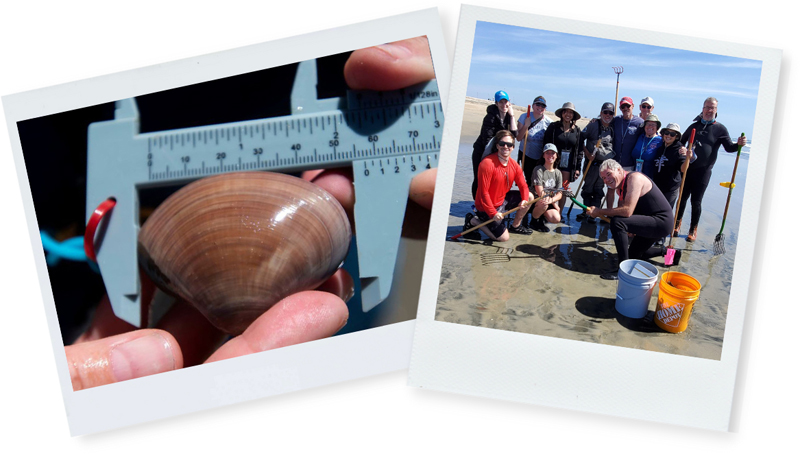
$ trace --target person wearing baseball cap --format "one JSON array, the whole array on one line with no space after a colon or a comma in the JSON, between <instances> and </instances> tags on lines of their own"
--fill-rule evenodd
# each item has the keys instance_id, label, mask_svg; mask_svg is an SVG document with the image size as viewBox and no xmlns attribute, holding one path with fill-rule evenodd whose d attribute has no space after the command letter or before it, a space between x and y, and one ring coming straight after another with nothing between
<instances>
[{"instance_id":1,"label":"person wearing baseball cap","mask_svg":"<svg viewBox=\"0 0 800 454\"><path fill-rule=\"evenodd\" d=\"M585 206L600 206L605 193L603 180L599 178L599 167L604 160L614 158L613 145L613 133L614 105L610 102L605 102L601 107L599 121L593 121L587 124L581 133L585 140L583 147L584 157L589 161L595 155L591 165L587 170L581 194ZM585 211L576 216L577 221L585 220L589 223L594 223L595 219L587 215ZM601 141L598 147L598 140Z\"/></svg>"},{"instance_id":2,"label":"person wearing baseball cap","mask_svg":"<svg viewBox=\"0 0 800 454\"><path fill-rule=\"evenodd\" d=\"M646 121L647 116L653 113L655 107L653 98L649 97L645 97L641 102L639 106L640 110L639 117Z\"/></svg>"},{"instance_id":3,"label":"person wearing baseball cap","mask_svg":"<svg viewBox=\"0 0 800 454\"><path fill-rule=\"evenodd\" d=\"M554 144L549 143L544 146L543 155L539 160L533 172L533 181L531 188L536 198L541 197L536 203L531 211L532 219L531 228L545 233L551 231L544 222L557 223L561 221L561 210L558 203L563 197L563 193L554 191L562 188L563 184L562 174L558 169L560 154Z\"/></svg>"},{"instance_id":4,"label":"person wearing baseball cap","mask_svg":"<svg viewBox=\"0 0 800 454\"><path fill-rule=\"evenodd\" d=\"M537 161L542 157L543 148L545 144L544 139L544 134L551 122L550 118L544 115L547 107L546 99L542 96L537 96L533 101L531 108L531 114L529 119L527 113L521 114L518 120L517 139L520 143L518 161L522 162L522 154L524 149L526 158L523 170L525 175L526 182L531 183L531 175L535 166ZM527 143L525 145L526 135L527 130Z\"/></svg>"},{"instance_id":5,"label":"person wearing baseball cap","mask_svg":"<svg viewBox=\"0 0 800 454\"><path fill-rule=\"evenodd\" d=\"M516 137L517 125L514 119L513 109L510 102L508 94L504 91L500 90L494 94L495 103L487 106L486 115L483 120L479 136L473 145L472 161L473 167L473 175L472 194L474 199L477 192L477 178L478 168L487 145L492 138L501 130L510 130Z\"/></svg>"},{"instance_id":6,"label":"person wearing baseball cap","mask_svg":"<svg viewBox=\"0 0 800 454\"><path fill-rule=\"evenodd\" d=\"M622 114L614 118L614 146L615 160L621 165L624 170L633 170L635 163L631 153L638 139L639 134L643 132L640 128L643 124L645 120L633 115L633 102L632 98L625 96L620 101L619 106Z\"/></svg>"}]
</instances>

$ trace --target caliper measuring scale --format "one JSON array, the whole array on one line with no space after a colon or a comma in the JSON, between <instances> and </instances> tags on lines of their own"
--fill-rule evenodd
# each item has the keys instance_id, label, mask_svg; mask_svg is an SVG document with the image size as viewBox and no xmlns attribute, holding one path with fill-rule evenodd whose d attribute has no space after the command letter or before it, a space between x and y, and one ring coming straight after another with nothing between
<instances>
[{"instance_id":1,"label":"caliper measuring scale","mask_svg":"<svg viewBox=\"0 0 800 454\"><path fill-rule=\"evenodd\" d=\"M102 220L94 240L97 261L114 313L120 318L136 326L143 326L141 291L137 258L137 238L139 230L139 190L155 187L181 185L202 177L237 171L266 171L292 172L351 166L353 171L355 196L354 218L363 311L368 311L384 300L390 293L411 178L423 171L437 166L444 120L436 80L399 90L386 92L350 91L342 98L316 99L317 74L315 60L299 63L291 95L292 114L287 116L139 134L139 114L135 99L117 100L114 120L92 123L89 128L87 170L87 222L95 207L112 197L117 204Z\"/></svg>"}]
</instances>

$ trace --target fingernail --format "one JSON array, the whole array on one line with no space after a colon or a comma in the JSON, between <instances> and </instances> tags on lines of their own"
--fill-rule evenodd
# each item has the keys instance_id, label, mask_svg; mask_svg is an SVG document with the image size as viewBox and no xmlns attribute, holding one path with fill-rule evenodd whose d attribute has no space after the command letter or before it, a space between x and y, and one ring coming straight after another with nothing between
<instances>
[{"instance_id":1,"label":"fingernail","mask_svg":"<svg viewBox=\"0 0 800 454\"><path fill-rule=\"evenodd\" d=\"M389 43L377 46L375 46L383 50L395 58L400 59L411 57L413 54L411 50L406 46L394 43Z\"/></svg>"},{"instance_id":2,"label":"fingernail","mask_svg":"<svg viewBox=\"0 0 800 454\"><path fill-rule=\"evenodd\" d=\"M146 376L173 370L175 366L175 360L172 349L171 344L159 334L155 333L114 346L110 353L109 358L112 372L116 381L122 381Z\"/></svg>"}]
</instances>

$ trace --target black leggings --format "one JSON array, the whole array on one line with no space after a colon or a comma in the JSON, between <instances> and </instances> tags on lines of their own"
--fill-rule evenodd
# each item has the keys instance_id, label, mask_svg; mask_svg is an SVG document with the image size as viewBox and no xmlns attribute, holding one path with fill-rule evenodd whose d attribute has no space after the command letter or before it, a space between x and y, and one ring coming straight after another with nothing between
<instances>
[{"instance_id":1,"label":"black leggings","mask_svg":"<svg viewBox=\"0 0 800 454\"><path fill-rule=\"evenodd\" d=\"M694 168L690 165L687 171L683 194L682 193L677 219L682 220L687 205L687 201L691 198L691 218L690 229L699 225L699 221L702 210L702 201L711 177L713 167L708 167Z\"/></svg>"},{"instance_id":2,"label":"black leggings","mask_svg":"<svg viewBox=\"0 0 800 454\"><path fill-rule=\"evenodd\" d=\"M630 258L635 259L654 257L661 254L660 248L651 248L657 240L669 234L673 228L670 224L672 216L661 217L640 215L633 215L629 217L611 217L611 231L617 251L619 263ZM628 232L636 235L629 243Z\"/></svg>"}]
</instances>

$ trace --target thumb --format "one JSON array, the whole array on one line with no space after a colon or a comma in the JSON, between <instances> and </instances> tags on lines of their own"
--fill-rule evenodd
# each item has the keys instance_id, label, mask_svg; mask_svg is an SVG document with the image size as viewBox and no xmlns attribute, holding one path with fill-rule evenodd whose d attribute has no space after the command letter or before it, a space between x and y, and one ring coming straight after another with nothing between
<instances>
[{"instance_id":1,"label":"thumb","mask_svg":"<svg viewBox=\"0 0 800 454\"><path fill-rule=\"evenodd\" d=\"M182 353L175 338L164 330L145 329L64 347L74 391L118 382L182 368L183 363Z\"/></svg>"}]
</instances>

